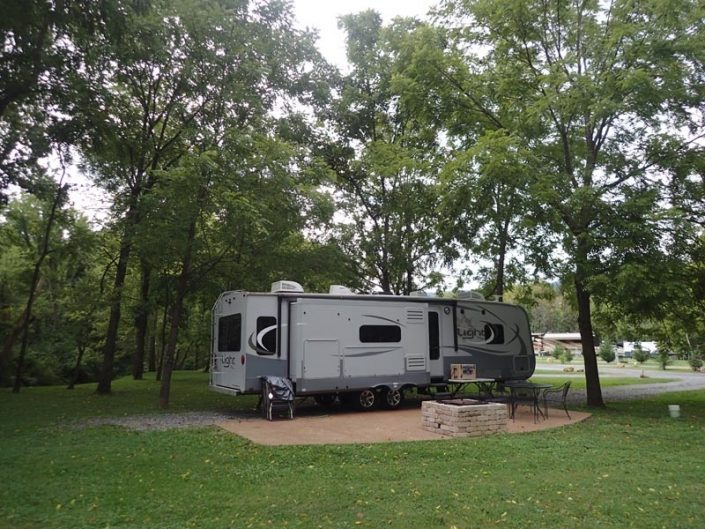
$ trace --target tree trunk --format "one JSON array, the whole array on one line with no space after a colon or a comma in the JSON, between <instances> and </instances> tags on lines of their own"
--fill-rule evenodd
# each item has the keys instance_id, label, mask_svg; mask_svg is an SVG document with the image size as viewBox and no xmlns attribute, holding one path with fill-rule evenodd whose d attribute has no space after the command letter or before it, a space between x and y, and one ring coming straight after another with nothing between
<instances>
[{"instance_id":1,"label":"tree trunk","mask_svg":"<svg viewBox=\"0 0 705 529\"><path fill-rule=\"evenodd\" d=\"M153 323L151 331L149 334L148 364L148 372L156 372L156 338L157 322L157 318L156 314L152 317Z\"/></svg>"},{"instance_id":2,"label":"tree trunk","mask_svg":"<svg viewBox=\"0 0 705 529\"><path fill-rule=\"evenodd\" d=\"M122 292L125 282L131 249L133 228L138 223L137 206L137 194L133 191L132 200L125 221L126 223L122 238L113 289L110 315L103 352L103 362L97 390L98 394L110 394L113 375L113 368L117 342L118 331L121 315Z\"/></svg>"},{"instance_id":3,"label":"tree trunk","mask_svg":"<svg viewBox=\"0 0 705 529\"><path fill-rule=\"evenodd\" d=\"M140 303L135 316L135 349L132 360L132 374L134 380L143 380L145 349L147 338L150 309L149 301L150 285L151 267L142 259L141 266L141 272L142 276L140 294Z\"/></svg>"},{"instance_id":4,"label":"tree trunk","mask_svg":"<svg viewBox=\"0 0 705 529\"><path fill-rule=\"evenodd\" d=\"M183 309L183 303L188 289L191 270L193 246L196 235L196 228L202 205L207 195L207 189L203 187L198 191L197 200L198 206L191 219L189 224L186 241L186 246L183 257L181 271L177 284L175 300L173 305L171 327L163 366L159 400L159 407L168 408L170 395L171 377L174 365L176 347L178 339L179 327Z\"/></svg>"},{"instance_id":5,"label":"tree trunk","mask_svg":"<svg viewBox=\"0 0 705 529\"><path fill-rule=\"evenodd\" d=\"M18 317L10 332L4 341L1 349L0 350L0 367L4 365L7 359L11 356L11 352L15 342L20 335L23 329L26 315L26 306L24 312ZM28 323L32 323L33 317L30 317ZM39 285L36 289L39 290Z\"/></svg>"},{"instance_id":6,"label":"tree trunk","mask_svg":"<svg viewBox=\"0 0 705 529\"><path fill-rule=\"evenodd\" d=\"M169 296L169 285L167 285L167 293L162 320L161 331L160 351L157 358L156 369L156 381L160 381L161 379L166 347L167 341L167 326L169 319L168 315L170 303Z\"/></svg>"},{"instance_id":7,"label":"tree trunk","mask_svg":"<svg viewBox=\"0 0 705 529\"><path fill-rule=\"evenodd\" d=\"M584 281L584 276L580 272L580 266L578 266L578 271L576 274L575 283L578 306L578 320L582 346L582 353L584 361L587 399L587 405L593 407L600 407L604 406L599 378L591 317L590 293L586 287Z\"/></svg>"},{"instance_id":8,"label":"tree trunk","mask_svg":"<svg viewBox=\"0 0 705 529\"><path fill-rule=\"evenodd\" d=\"M160 389L159 404L160 408L168 408L170 395L171 378L175 360L175 353L184 299L188 288L188 280L190 272L192 253L192 247L195 236L196 220L196 214L189 227L187 246L182 263L182 268L177 285L176 294L172 310L171 326L162 369L161 385Z\"/></svg>"},{"instance_id":9,"label":"tree trunk","mask_svg":"<svg viewBox=\"0 0 705 529\"><path fill-rule=\"evenodd\" d=\"M82 360L86 347L86 346L82 344L78 346L78 353L75 365L73 370L73 374L72 379L70 383L67 387L67 389L72 390L79 379L79 372Z\"/></svg>"},{"instance_id":10,"label":"tree trunk","mask_svg":"<svg viewBox=\"0 0 705 529\"><path fill-rule=\"evenodd\" d=\"M56 215L56 211L62 199L64 193L63 184L64 174L62 174L56 190L56 194L52 203L44 234L39 256L35 264L26 306L23 316L22 333L22 343L17 363L13 388L13 393L19 393L22 383L22 378L24 366L24 361L28 344L29 323L40 277L40 273L42 264L49 252L49 240L51 235L51 231Z\"/></svg>"},{"instance_id":11,"label":"tree trunk","mask_svg":"<svg viewBox=\"0 0 705 529\"><path fill-rule=\"evenodd\" d=\"M506 257L508 242L508 237L509 221L507 220L504 224L500 236L500 243L496 265L496 281L495 294L497 297L497 301L503 301L503 297L505 289L505 275Z\"/></svg>"}]
</instances>

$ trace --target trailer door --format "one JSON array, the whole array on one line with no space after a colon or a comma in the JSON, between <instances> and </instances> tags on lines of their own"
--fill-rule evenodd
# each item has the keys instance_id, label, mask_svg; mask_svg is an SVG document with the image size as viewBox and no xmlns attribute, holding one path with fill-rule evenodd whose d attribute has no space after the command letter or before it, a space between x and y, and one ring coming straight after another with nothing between
<instances>
[{"instance_id":1,"label":"trailer door","mask_svg":"<svg viewBox=\"0 0 705 529\"><path fill-rule=\"evenodd\" d=\"M430 369L431 378L443 377L443 362L441 356L441 314L439 310L435 309L430 309L428 313L428 329Z\"/></svg>"},{"instance_id":2,"label":"trailer door","mask_svg":"<svg viewBox=\"0 0 705 529\"><path fill-rule=\"evenodd\" d=\"M428 326L430 373L432 379L446 379L449 374L444 372L444 366L448 363L444 361L444 357L454 354L454 330L452 308L448 305L436 306L429 306Z\"/></svg>"}]
</instances>

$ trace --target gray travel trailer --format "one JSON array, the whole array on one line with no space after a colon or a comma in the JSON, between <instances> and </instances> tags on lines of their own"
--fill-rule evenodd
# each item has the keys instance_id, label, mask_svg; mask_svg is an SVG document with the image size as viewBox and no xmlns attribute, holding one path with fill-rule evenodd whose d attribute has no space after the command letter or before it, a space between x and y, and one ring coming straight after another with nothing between
<instances>
[{"instance_id":1,"label":"gray travel trailer","mask_svg":"<svg viewBox=\"0 0 705 529\"><path fill-rule=\"evenodd\" d=\"M267 294L232 290L221 294L214 305L212 313L212 348L210 386L213 390L235 395L261 393L263 376L283 377L290 380L297 396L312 396L321 404L331 403L337 398L364 408L380 405L393 408L400 404L405 390L413 388L425 393L449 380L452 364L474 364L477 377L502 381L527 379L534 373L535 360L527 314L521 307L482 299L451 299L426 296L422 293L409 296L355 294L343 286L332 286L327 294L305 293L299 284L289 281L278 281Z\"/></svg>"}]
</instances>

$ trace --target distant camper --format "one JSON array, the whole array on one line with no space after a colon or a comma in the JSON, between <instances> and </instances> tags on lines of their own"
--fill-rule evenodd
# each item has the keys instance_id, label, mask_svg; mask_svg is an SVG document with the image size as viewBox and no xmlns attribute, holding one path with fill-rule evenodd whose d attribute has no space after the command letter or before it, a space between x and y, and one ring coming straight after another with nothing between
<instances>
[{"instance_id":1,"label":"distant camper","mask_svg":"<svg viewBox=\"0 0 705 529\"><path fill-rule=\"evenodd\" d=\"M288 378L293 384L297 396L313 396L321 404L331 403L337 398L365 409L379 405L395 409L401 403L404 391L415 388L422 392L451 378L451 364L469 364L474 366L473 376L503 381L529 378L536 367L527 314L521 307L479 299L446 299L415 293L410 296L380 295L356 295L344 286L333 285L327 294L305 293L299 283L278 280L268 293L231 291L221 294L213 307L212 320L212 353L210 386L214 390L235 395L260 393L262 376L278 376Z\"/></svg>"}]
</instances>

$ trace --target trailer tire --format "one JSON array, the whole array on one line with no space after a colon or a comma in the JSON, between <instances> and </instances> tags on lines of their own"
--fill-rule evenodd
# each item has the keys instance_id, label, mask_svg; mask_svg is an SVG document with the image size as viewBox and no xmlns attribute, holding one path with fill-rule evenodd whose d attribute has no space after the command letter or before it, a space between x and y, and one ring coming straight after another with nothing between
<instances>
[{"instance_id":1,"label":"trailer tire","mask_svg":"<svg viewBox=\"0 0 705 529\"><path fill-rule=\"evenodd\" d=\"M380 401L377 393L374 389L371 388L356 392L339 393L339 399L343 406L349 409L367 411L375 408L375 407Z\"/></svg>"},{"instance_id":2,"label":"trailer tire","mask_svg":"<svg viewBox=\"0 0 705 529\"><path fill-rule=\"evenodd\" d=\"M370 410L374 408L378 400L376 391L370 388L360 391L357 395L357 400L356 405L362 410Z\"/></svg>"},{"instance_id":3,"label":"trailer tire","mask_svg":"<svg viewBox=\"0 0 705 529\"><path fill-rule=\"evenodd\" d=\"M332 393L330 394L325 394L315 395L314 398L315 402L320 406L325 408L330 407L334 405L336 401L336 395Z\"/></svg>"},{"instance_id":4,"label":"trailer tire","mask_svg":"<svg viewBox=\"0 0 705 529\"><path fill-rule=\"evenodd\" d=\"M397 389L387 389L383 392L381 402L383 406L387 409L397 409L401 404L403 400L403 394L401 390Z\"/></svg>"}]
</instances>

